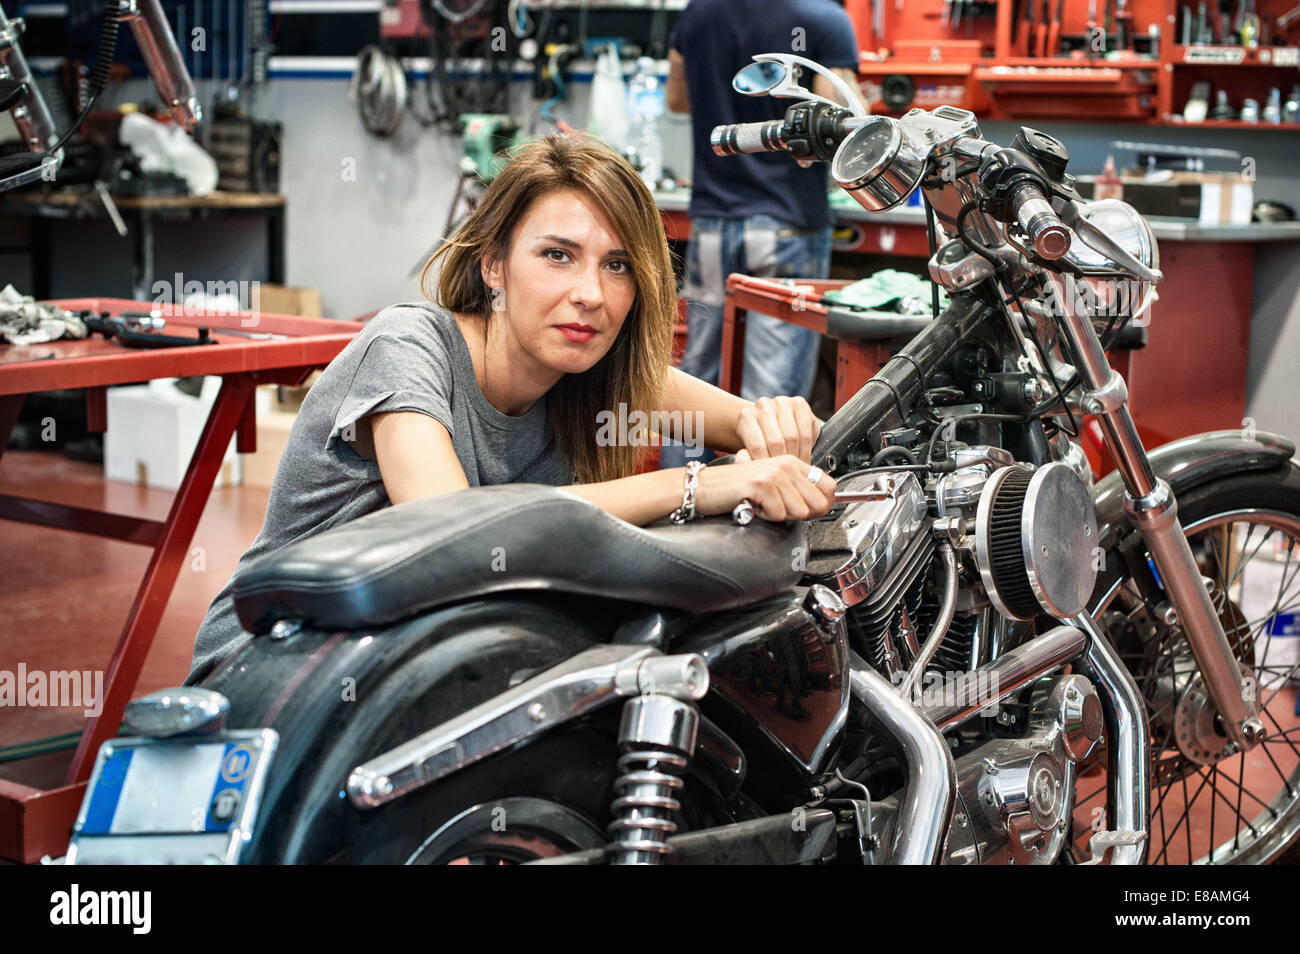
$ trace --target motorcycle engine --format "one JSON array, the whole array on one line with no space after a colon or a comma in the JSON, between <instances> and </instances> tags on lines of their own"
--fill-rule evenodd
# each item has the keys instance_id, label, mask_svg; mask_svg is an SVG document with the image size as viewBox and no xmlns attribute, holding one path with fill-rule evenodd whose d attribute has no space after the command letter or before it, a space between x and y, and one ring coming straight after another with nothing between
<instances>
[{"instance_id":1,"label":"motorcycle engine","mask_svg":"<svg viewBox=\"0 0 1300 954\"><path fill-rule=\"evenodd\" d=\"M839 489L861 495L812 524L806 581L829 585L844 598L850 644L867 662L896 684L911 667L938 616L938 589L930 580L935 566L935 521L943 521L960 561L958 611L925 675L968 672L1034 629L1027 621L1044 613L1066 619L1083 609L1095 583L1097 531L1085 460L1081 454L1035 468L1019 464L1001 447L953 446L954 469L923 486L912 470L875 470L840 480ZM1086 677L1071 675L1043 678L1004 713L983 728L962 726L956 760L959 804L946 855L947 863L1052 863L1069 841L1076 762L1089 755L1100 739L1103 722L1099 698Z\"/></svg>"},{"instance_id":2,"label":"motorcycle engine","mask_svg":"<svg viewBox=\"0 0 1300 954\"><path fill-rule=\"evenodd\" d=\"M907 471L881 471L841 480L837 490L858 492L870 498L837 506L811 526L807 581L820 582L838 591L848 608L846 618L850 643L858 654L888 678L905 671L918 652L924 632L921 612L924 599L924 578L932 566L934 550L926 495L915 475Z\"/></svg>"},{"instance_id":3,"label":"motorcycle engine","mask_svg":"<svg viewBox=\"0 0 1300 954\"><path fill-rule=\"evenodd\" d=\"M1071 838L1077 763L1089 757L1101 739L1104 720L1100 699L1091 681L1078 674L1040 679L1030 695L1027 731L1017 737L992 739L957 758L958 803L944 859L949 864L1052 864Z\"/></svg>"}]
</instances>

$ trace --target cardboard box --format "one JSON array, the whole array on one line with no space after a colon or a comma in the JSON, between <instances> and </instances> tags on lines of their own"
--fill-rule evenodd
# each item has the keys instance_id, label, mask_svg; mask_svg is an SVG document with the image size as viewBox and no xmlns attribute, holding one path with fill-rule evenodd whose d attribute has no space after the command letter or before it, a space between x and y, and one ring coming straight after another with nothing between
<instances>
[{"instance_id":1,"label":"cardboard box","mask_svg":"<svg viewBox=\"0 0 1300 954\"><path fill-rule=\"evenodd\" d=\"M1234 173L1209 173L1173 172L1167 179L1156 180L1123 176L1123 199L1144 215L1176 217L1194 219L1201 225L1244 225L1250 223L1254 200L1253 183ZM1078 179L1077 190L1086 198L1093 196L1094 180L1090 177Z\"/></svg>"},{"instance_id":2,"label":"cardboard box","mask_svg":"<svg viewBox=\"0 0 1300 954\"><path fill-rule=\"evenodd\" d=\"M257 452L240 456L243 468L243 482L245 486L266 488L270 487L296 417L296 413L274 410L263 412L259 411L257 422Z\"/></svg>"},{"instance_id":3,"label":"cardboard box","mask_svg":"<svg viewBox=\"0 0 1300 954\"><path fill-rule=\"evenodd\" d=\"M313 317L322 317L322 300L320 290L312 288L300 288L259 282L257 307L261 313Z\"/></svg>"}]
</instances>

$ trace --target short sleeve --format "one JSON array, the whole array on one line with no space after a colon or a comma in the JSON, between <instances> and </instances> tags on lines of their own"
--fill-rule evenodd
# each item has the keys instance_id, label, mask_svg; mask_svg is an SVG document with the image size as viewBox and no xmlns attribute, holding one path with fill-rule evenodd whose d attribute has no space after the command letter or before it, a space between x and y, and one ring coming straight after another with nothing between
<instances>
[{"instance_id":1,"label":"short sleeve","mask_svg":"<svg viewBox=\"0 0 1300 954\"><path fill-rule=\"evenodd\" d=\"M329 450L347 428L369 415L399 411L419 412L432 417L453 433L451 357L439 339L432 334L426 336L394 329L380 331L367 343L336 412L325 446Z\"/></svg>"},{"instance_id":2,"label":"short sleeve","mask_svg":"<svg viewBox=\"0 0 1300 954\"><path fill-rule=\"evenodd\" d=\"M821 21L821 33L819 47L810 57L828 68L847 68L857 70L860 60L860 53L852 20L849 15L843 8L827 4L829 8Z\"/></svg>"}]
</instances>

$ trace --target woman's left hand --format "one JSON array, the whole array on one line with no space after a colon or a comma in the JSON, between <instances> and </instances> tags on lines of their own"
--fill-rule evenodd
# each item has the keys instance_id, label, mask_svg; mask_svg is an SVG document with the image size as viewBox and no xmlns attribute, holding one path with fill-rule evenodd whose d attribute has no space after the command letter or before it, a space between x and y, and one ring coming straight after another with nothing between
<instances>
[{"instance_id":1,"label":"woman's left hand","mask_svg":"<svg viewBox=\"0 0 1300 954\"><path fill-rule=\"evenodd\" d=\"M763 397L739 411L736 431L744 445L737 459L760 459L787 454L795 455L805 461L810 461L812 449L821 429L821 424L803 397L778 396L774 398Z\"/></svg>"}]
</instances>

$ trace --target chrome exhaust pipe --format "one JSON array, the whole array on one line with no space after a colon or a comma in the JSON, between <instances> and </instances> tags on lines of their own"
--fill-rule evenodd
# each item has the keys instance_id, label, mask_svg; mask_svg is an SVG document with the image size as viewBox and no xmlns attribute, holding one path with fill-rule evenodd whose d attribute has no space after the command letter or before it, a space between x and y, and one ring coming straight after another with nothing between
<instances>
[{"instance_id":1,"label":"chrome exhaust pipe","mask_svg":"<svg viewBox=\"0 0 1300 954\"><path fill-rule=\"evenodd\" d=\"M919 706L921 713L942 732L946 732L968 720L991 705L1018 691L1032 681L1069 663L1084 652L1089 638L1074 626L1061 625L1003 654L995 661L957 677L944 690L945 700Z\"/></svg>"},{"instance_id":2,"label":"chrome exhaust pipe","mask_svg":"<svg viewBox=\"0 0 1300 954\"><path fill-rule=\"evenodd\" d=\"M953 819L956 795L956 774L952 754L944 738L893 685L854 653L850 653L850 685L852 694L900 747L903 764L907 766L907 781L896 817L892 849L887 856L890 864L911 865L932 865L941 862L947 834Z\"/></svg>"},{"instance_id":3,"label":"chrome exhaust pipe","mask_svg":"<svg viewBox=\"0 0 1300 954\"><path fill-rule=\"evenodd\" d=\"M1132 844L1116 844L1112 849L1112 865L1139 865L1144 863L1147 845L1150 804L1150 762L1148 717L1146 707L1134 680L1091 616L1085 612L1071 620L1090 634L1090 644L1083 661L1086 669L1098 686L1108 724L1108 748L1107 784L1110 803L1114 806L1114 818L1108 820L1116 833L1132 833L1139 838Z\"/></svg>"},{"instance_id":4,"label":"chrome exhaust pipe","mask_svg":"<svg viewBox=\"0 0 1300 954\"><path fill-rule=\"evenodd\" d=\"M1093 619L1085 613L1071 619L1072 625L1061 625L1004 654L996 661L959 677L945 690L951 700L920 706L912 710L941 733L951 730L997 702L1021 690L1031 682L1071 662L1077 662L1098 687L1107 722L1108 784L1115 817L1108 820L1117 838L1107 843L1113 865L1142 865L1146 852L1150 803L1148 722L1146 709L1134 680ZM914 805L899 812L899 830L922 824L920 809ZM860 693L857 669L853 670L853 694L866 704ZM912 802L913 785L910 777L905 801ZM889 730L902 742L902 729Z\"/></svg>"}]
</instances>

